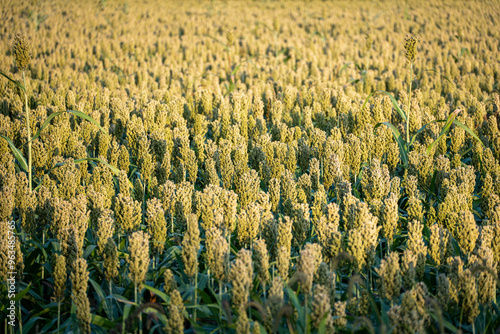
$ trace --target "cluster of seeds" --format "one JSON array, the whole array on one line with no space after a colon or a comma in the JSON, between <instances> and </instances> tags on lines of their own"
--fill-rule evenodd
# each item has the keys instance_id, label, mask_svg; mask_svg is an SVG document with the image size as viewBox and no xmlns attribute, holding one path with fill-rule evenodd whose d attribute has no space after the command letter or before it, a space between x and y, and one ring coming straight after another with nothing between
<instances>
[{"instance_id":1,"label":"cluster of seeds","mask_svg":"<svg viewBox=\"0 0 500 334\"><path fill-rule=\"evenodd\" d=\"M399 333L427 332L437 328L487 332L500 325L497 305L500 252L500 65L498 61L500 5L468 3L450 9L442 2L396 5L374 3L351 7L344 3L201 3L101 1L99 6L93 3L25 3L0 9L2 13L0 69L16 80L26 75L27 106L23 91L13 81L0 80L0 134L12 142L0 138L0 279L5 282L10 271L6 221L16 221L15 262L19 289L28 289L17 317L35 332L64 330L129 332L140 329L181 334L184 330L245 333L319 331L392 330ZM396 137L380 122L391 122L404 139L414 137L406 166L401 161ZM412 116L406 121L383 93L363 105L367 96L378 89L392 93L399 108ZM441 122L457 109L456 122L432 149L426 150L441 134ZM11 146L32 160L32 176L25 173ZM66 112L53 118L48 127L41 127L55 112L81 110L98 124ZM40 135L28 144L29 128ZM471 129L481 140L476 140L460 123ZM7 294L1 294L3 305L8 305Z\"/></svg>"}]
</instances>

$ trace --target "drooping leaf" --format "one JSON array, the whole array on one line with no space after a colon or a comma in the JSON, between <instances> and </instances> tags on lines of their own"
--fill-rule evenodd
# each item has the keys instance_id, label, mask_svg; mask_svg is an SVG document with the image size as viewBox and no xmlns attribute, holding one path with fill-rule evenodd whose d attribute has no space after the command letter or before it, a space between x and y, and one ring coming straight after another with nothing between
<instances>
[{"instance_id":1,"label":"drooping leaf","mask_svg":"<svg viewBox=\"0 0 500 334\"><path fill-rule=\"evenodd\" d=\"M0 70L0 75L4 76L7 79L12 82L16 85L25 93L26 93L26 90L23 84L20 82L13 79L5 73L4 72Z\"/></svg>"},{"instance_id":2,"label":"drooping leaf","mask_svg":"<svg viewBox=\"0 0 500 334\"><path fill-rule=\"evenodd\" d=\"M418 135L419 134L429 125L433 123L440 122L442 121L440 120L434 120L422 126L412 137L410 141L409 147L410 145L410 148L413 144L415 140Z\"/></svg>"},{"instance_id":3,"label":"drooping leaf","mask_svg":"<svg viewBox=\"0 0 500 334\"><path fill-rule=\"evenodd\" d=\"M163 299L166 303L170 303L170 297L165 293L153 287L149 286L145 284L144 283L143 287Z\"/></svg>"},{"instance_id":4,"label":"drooping leaf","mask_svg":"<svg viewBox=\"0 0 500 334\"><path fill-rule=\"evenodd\" d=\"M386 94L390 99L397 112L398 112L405 122L407 121L406 115L402 109L399 106L396 100L389 92L381 90L377 90L369 94L369 95L363 104L361 109L363 109L371 97L377 92L382 92Z\"/></svg>"},{"instance_id":5,"label":"drooping leaf","mask_svg":"<svg viewBox=\"0 0 500 334\"><path fill-rule=\"evenodd\" d=\"M474 138L480 142L483 147L484 145L484 144L481 140L474 132L474 131L469 128L469 127L462 123L457 120L454 120L453 123L454 124L460 127L468 133Z\"/></svg>"},{"instance_id":6,"label":"drooping leaf","mask_svg":"<svg viewBox=\"0 0 500 334\"><path fill-rule=\"evenodd\" d=\"M91 314L91 323L93 324L107 329L111 329L115 327L115 323L105 318L99 316L95 314Z\"/></svg>"},{"instance_id":7,"label":"drooping leaf","mask_svg":"<svg viewBox=\"0 0 500 334\"><path fill-rule=\"evenodd\" d=\"M388 122L381 122L383 123L378 123L375 127L375 129L382 125L382 124L387 126L392 132L395 139L398 144L400 152L400 156L402 163L403 161L404 166L408 166L408 154L406 144L400 133L396 127L392 124Z\"/></svg>"},{"instance_id":8,"label":"drooping leaf","mask_svg":"<svg viewBox=\"0 0 500 334\"><path fill-rule=\"evenodd\" d=\"M117 176L119 175L120 171L119 169L111 165L105 161L99 158L95 158L87 157L88 158L76 159L74 160L75 164L79 164L85 161L94 161L102 163L105 165Z\"/></svg>"},{"instance_id":9,"label":"drooping leaf","mask_svg":"<svg viewBox=\"0 0 500 334\"><path fill-rule=\"evenodd\" d=\"M420 75L424 72L434 72L438 74L446 80L452 84L455 85L449 78L442 74L438 71L435 69L426 69L422 71L418 74Z\"/></svg>"},{"instance_id":10,"label":"drooping leaf","mask_svg":"<svg viewBox=\"0 0 500 334\"><path fill-rule=\"evenodd\" d=\"M15 157L18 161L22 169L26 172L28 172L28 166L24 157L22 153L19 149L17 149L13 143L8 137L1 135L0 136L0 137L4 138L7 141L10 148Z\"/></svg>"},{"instance_id":11,"label":"drooping leaf","mask_svg":"<svg viewBox=\"0 0 500 334\"><path fill-rule=\"evenodd\" d=\"M107 133L106 132L100 125L100 124L91 117L83 112L71 110L66 110L68 111L55 112L49 115L38 131L36 133L31 139L30 141L32 141L38 138L43 130L49 125L52 119L64 113L68 112L74 115L91 122L97 126L103 133Z\"/></svg>"},{"instance_id":12,"label":"drooping leaf","mask_svg":"<svg viewBox=\"0 0 500 334\"><path fill-rule=\"evenodd\" d=\"M97 294L98 298L98 304L103 303L104 310L108 318L111 319L112 317L112 309L111 311L110 304L106 299L105 295L101 287L96 281L89 277L89 281L92 285Z\"/></svg>"},{"instance_id":13,"label":"drooping leaf","mask_svg":"<svg viewBox=\"0 0 500 334\"><path fill-rule=\"evenodd\" d=\"M16 294L14 299L16 302L20 300L30 291L31 287L31 282L26 288Z\"/></svg>"},{"instance_id":14,"label":"drooping leaf","mask_svg":"<svg viewBox=\"0 0 500 334\"><path fill-rule=\"evenodd\" d=\"M444 126L443 127L440 134L436 140L430 144L427 148L427 154L431 154L430 153L436 144L446 135L454 121L454 120L458 114L461 110L457 109L449 115Z\"/></svg>"}]
</instances>

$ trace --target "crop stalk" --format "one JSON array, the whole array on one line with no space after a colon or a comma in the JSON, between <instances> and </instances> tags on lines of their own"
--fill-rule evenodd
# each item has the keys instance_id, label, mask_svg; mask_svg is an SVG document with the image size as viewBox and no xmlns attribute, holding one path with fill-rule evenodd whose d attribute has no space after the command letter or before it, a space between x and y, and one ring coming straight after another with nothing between
<instances>
[{"instance_id":1,"label":"crop stalk","mask_svg":"<svg viewBox=\"0 0 500 334\"><path fill-rule=\"evenodd\" d=\"M27 89L25 77L25 73L24 69L22 73L23 77L23 81L25 90L24 92L25 98L26 121L27 128L28 146L28 170L29 190L31 194L32 188L32 169L31 148L31 136L29 118L28 98L27 93Z\"/></svg>"},{"instance_id":2,"label":"crop stalk","mask_svg":"<svg viewBox=\"0 0 500 334\"><path fill-rule=\"evenodd\" d=\"M410 61L410 76L409 89L408 100L408 104L406 124L406 134L407 148L407 152L409 152L410 148L410 142L409 123L410 116L411 96L412 77L413 69L413 65Z\"/></svg>"}]
</instances>

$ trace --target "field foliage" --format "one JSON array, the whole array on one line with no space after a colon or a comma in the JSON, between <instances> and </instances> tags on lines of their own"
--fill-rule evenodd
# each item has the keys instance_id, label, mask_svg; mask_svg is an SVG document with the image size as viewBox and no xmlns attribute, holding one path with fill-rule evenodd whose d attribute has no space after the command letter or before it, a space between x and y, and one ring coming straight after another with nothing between
<instances>
[{"instance_id":1,"label":"field foliage","mask_svg":"<svg viewBox=\"0 0 500 334\"><path fill-rule=\"evenodd\" d=\"M500 259L500 28L499 1L337 1L333 2L215 1L40 1L2 1L0 20L0 237L0 332L49 333L335 333L366 332L389 333L494 333L500 326L498 267ZM16 327L9 326L8 280L12 262L16 270ZM9 254L8 225L15 221L16 245Z\"/></svg>"}]
</instances>

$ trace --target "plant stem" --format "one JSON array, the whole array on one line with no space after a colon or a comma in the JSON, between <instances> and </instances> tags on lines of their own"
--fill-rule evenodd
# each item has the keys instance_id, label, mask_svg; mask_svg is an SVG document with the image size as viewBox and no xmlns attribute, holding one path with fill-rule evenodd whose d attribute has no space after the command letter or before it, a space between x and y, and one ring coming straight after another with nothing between
<instances>
[{"instance_id":1,"label":"plant stem","mask_svg":"<svg viewBox=\"0 0 500 334\"><path fill-rule=\"evenodd\" d=\"M42 247L44 247L45 241L45 226L42 232ZM40 284L40 295L43 299L43 284ZM43 282L44 276L44 268L42 265L41 270L41 278ZM43 255L40 255L40 259L42 256Z\"/></svg>"},{"instance_id":2,"label":"plant stem","mask_svg":"<svg viewBox=\"0 0 500 334\"><path fill-rule=\"evenodd\" d=\"M408 105L406 125L406 129L407 145L407 151L409 152L410 141L409 126L410 113L411 97L412 76L413 72L413 65L414 64L410 63L410 77L409 88L408 101Z\"/></svg>"},{"instance_id":3,"label":"plant stem","mask_svg":"<svg viewBox=\"0 0 500 334\"><path fill-rule=\"evenodd\" d=\"M29 118L28 99L26 82L25 77L25 73L24 69L22 73L23 77L23 81L25 90L25 99L26 121L27 128L28 146L28 162L29 190L31 194L32 188L32 172L31 151L31 136Z\"/></svg>"},{"instance_id":4,"label":"plant stem","mask_svg":"<svg viewBox=\"0 0 500 334\"><path fill-rule=\"evenodd\" d=\"M58 301L58 312L57 327L57 333L61 332L60 331L60 301Z\"/></svg>"},{"instance_id":5,"label":"plant stem","mask_svg":"<svg viewBox=\"0 0 500 334\"><path fill-rule=\"evenodd\" d=\"M194 318L193 319L196 324L197 314L197 309L196 311L197 302L197 273L196 273L194 278L195 282L194 293L194 301L193 299L194 310L193 314Z\"/></svg>"},{"instance_id":6,"label":"plant stem","mask_svg":"<svg viewBox=\"0 0 500 334\"><path fill-rule=\"evenodd\" d=\"M308 313L307 308L308 297L308 293L305 293L304 308L304 329L306 334L310 333L309 332L309 330L307 322L307 317Z\"/></svg>"},{"instance_id":7,"label":"plant stem","mask_svg":"<svg viewBox=\"0 0 500 334\"><path fill-rule=\"evenodd\" d=\"M222 282L223 281L219 280L219 293L218 291L219 295L220 303L222 306ZM222 325L222 322L223 314L221 309L219 309L220 324L221 323Z\"/></svg>"}]
</instances>

